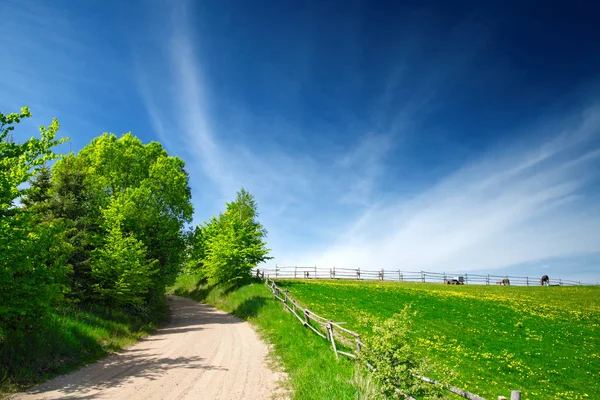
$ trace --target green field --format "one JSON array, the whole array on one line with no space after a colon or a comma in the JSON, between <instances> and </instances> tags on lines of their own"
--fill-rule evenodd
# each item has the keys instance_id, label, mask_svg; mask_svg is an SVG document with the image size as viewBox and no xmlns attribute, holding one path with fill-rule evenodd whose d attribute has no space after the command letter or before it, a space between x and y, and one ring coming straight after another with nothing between
<instances>
[{"instance_id":1,"label":"green field","mask_svg":"<svg viewBox=\"0 0 600 400\"><path fill-rule=\"evenodd\" d=\"M290 290L290 295L318 314L337 321L347 321L345 326L358 332L366 331L362 317L369 316L384 319L390 317L408 302L416 312L412 337L416 350L430 362L454 369L455 375L449 383L492 400L501 395L510 396L510 389L522 390L524 399L600 399L600 287L543 287L453 286L438 284L321 280L312 281L282 280L277 284ZM431 377L448 382L447 376L435 376Z\"/></svg>"}]
</instances>

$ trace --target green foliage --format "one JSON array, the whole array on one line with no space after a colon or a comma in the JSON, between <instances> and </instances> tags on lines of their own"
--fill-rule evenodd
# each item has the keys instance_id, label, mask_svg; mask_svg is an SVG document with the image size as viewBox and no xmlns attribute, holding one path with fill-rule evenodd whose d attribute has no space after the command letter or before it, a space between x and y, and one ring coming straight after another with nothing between
<instances>
[{"instance_id":1,"label":"green foliage","mask_svg":"<svg viewBox=\"0 0 600 400\"><path fill-rule=\"evenodd\" d=\"M371 330L362 339L366 346L360 354L358 360L365 372L373 375L377 387L384 398L395 399L400 399L408 396L433 399L442 398L443 394L439 388L421 380L417 377L426 375L424 363L415 353L411 345L411 341L408 334L412 326L412 319L413 313L409 312L411 307L407 305L398 313L382 322L372 323L372 319L367 324L371 326Z\"/></svg>"},{"instance_id":2,"label":"green foliage","mask_svg":"<svg viewBox=\"0 0 600 400\"><path fill-rule=\"evenodd\" d=\"M51 187L49 191L48 210L48 218L62 220L65 226L65 237L72 249L67 262L72 268L68 297L74 301L88 300L91 295L91 288L92 282L90 261L92 251L100 245L104 233L100 226L101 216L101 210L99 206L93 203L93 193L86 179L87 173L81 158L79 158L72 153L55 163L52 169Z\"/></svg>"},{"instance_id":3,"label":"green foliage","mask_svg":"<svg viewBox=\"0 0 600 400\"><path fill-rule=\"evenodd\" d=\"M206 243L208 226L198 225L195 229L187 234L186 260L184 270L185 273L194 274L202 273L204 265L204 260L206 256Z\"/></svg>"},{"instance_id":4,"label":"green foliage","mask_svg":"<svg viewBox=\"0 0 600 400\"><path fill-rule=\"evenodd\" d=\"M31 116L28 108L24 107L21 112L5 115L0 113L0 333L17 330L29 330L46 315L53 301L61 296L61 288L68 270L65 264L66 253L70 250L62 238L62 227L57 223L39 224L32 211L14 206L14 201L27 192L20 187L33 175L44 162L57 157L50 149L67 139L55 140L59 125L55 119L49 127L40 127L40 138L32 138L22 143L16 143L9 137L9 133L14 130L14 125Z\"/></svg>"},{"instance_id":5,"label":"green foliage","mask_svg":"<svg viewBox=\"0 0 600 400\"><path fill-rule=\"evenodd\" d=\"M256 202L251 194L242 188L238 193L235 201L226 204L226 211L220 215L218 219L214 218L201 229L199 244L203 247L197 252L204 255L201 267L210 284L223 283L234 283L238 284L250 278L251 270L261 262L271 258L267 256L270 250L266 248L266 244L263 240L266 236L266 231L257 220L258 215Z\"/></svg>"},{"instance_id":6,"label":"green foliage","mask_svg":"<svg viewBox=\"0 0 600 400\"><path fill-rule=\"evenodd\" d=\"M15 143L9 134L22 119L32 117L28 107L23 107L20 113L13 113L6 115L0 113L0 216L6 215L16 199L23 194L23 190L18 187L27 181L35 172L35 168L47 161L57 157L50 149L68 139L55 140L55 135L59 128L58 120L54 119L49 127L40 127L40 138L32 138L23 143Z\"/></svg>"},{"instance_id":7,"label":"green foliage","mask_svg":"<svg viewBox=\"0 0 600 400\"><path fill-rule=\"evenodd\" d=\"M69 271L66 261L69 247L61 237L63 231L60 223L44 224L37 224L32 215L27 213L18 213L17 215L1 218L0 224L0 330L31 330L42 320L52 307L53 301L62 297L62 289Z\"/></svg>"},{"instance_id":8,"label":"green foliage","mask_svg":"<svg viewBox=\"0 0 600 400\"><path fill-rule=\"evenodd\" d=\"M148 292L148 301L152 301L152 297L161 297L167 285L172 284L184 261L185 239L182 232L183 224L191 220L193 209L190 201L191 193L188 183L188 176L184 169L184 162L179 158L169 156L159 143L153 142L145 145L137 138L130 133L119 138L111 134L105 134L95 139L78 154L86 174L85 181L90 191L90 204L96 209L105 210L111 207L112 202L118 201L120 206L116 208L123 235L131 235L144 244L147 251L146 259L149 263L156 260L156 271L152 276L152 285Z\"/></svg>"},{"instance_id":9,"label":"green foliage","mask_svg":"<svg viewBox=\"0 0 600 400\"><path fill-rule=\"evenodd\" d=\"M144 304L144 298L152 284L152 278L156 271L157 260L147 261L146 256L147 251L145 245L130 234L123 234L121 227L121 216L118 209L113 206L105 211L107 236L104 245L93 252L91 270L95 283L93 287L99 299L111 310L118 306L133 305L140 305Z\"/></svg>"},{"instance_id":10,"label":"green foliage","mask_svg":"<svg viewBox=\"0 0 600 400\"><path fill-rule=\"evenodd\" d=\"M43 218L48 212L48 202L50 198L50 189L52 185L51 180L51 173L50 168L44 165L45 166L40 167L30 181L30 187L25 192L21 200L21 202L25 208L31 211L35 214Z\"/></svg>"}]
</instances>

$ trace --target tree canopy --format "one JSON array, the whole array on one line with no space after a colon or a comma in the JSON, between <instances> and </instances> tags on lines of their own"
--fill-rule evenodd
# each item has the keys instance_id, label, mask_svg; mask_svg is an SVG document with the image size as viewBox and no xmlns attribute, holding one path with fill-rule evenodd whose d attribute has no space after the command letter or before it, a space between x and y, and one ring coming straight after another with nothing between
<instances>
[{"instance_id":1,"label":"tree canopy","mask_svg":"<svg viewBox=\"0 0 600 400\"><path fill-rule=\"evenodd\" d=\"M64 141L55 139L60 124L55 120L47 127L40 127L40 138L33 137L22 143L15 143L9 135L20 121L31 116L29 109L25 107L20 112L6 115L0 113L0 327L11 329L24 329L46 312L54 300L62 295L61 287L69 269L65 262L70 247L62 239L62 230L59 224L38 224L33 212L14 203L22 196L32 200L38 194L22 186L31 177L36 174L44 163L57 157L52 148Z\"/></svg>"},{"instance_id":2,"label":"tree canopy","mask_svg":"<svg viewBox=\"0 0 600 400\"><path fill-rule=\"evenodd\" d=\"M267 260L269 251L264 240L267 233L261 224L257 221L258 215L256 202L251 194L243 188L238 192L235 200L226 204L226 211L220 214L218 218L213 218L203 226L196 229L194 241L195 249L193 257L202 257L194 260L210 283L240 283L250 277L251 270L261 262Z\"/></svg>"}]
</instances>

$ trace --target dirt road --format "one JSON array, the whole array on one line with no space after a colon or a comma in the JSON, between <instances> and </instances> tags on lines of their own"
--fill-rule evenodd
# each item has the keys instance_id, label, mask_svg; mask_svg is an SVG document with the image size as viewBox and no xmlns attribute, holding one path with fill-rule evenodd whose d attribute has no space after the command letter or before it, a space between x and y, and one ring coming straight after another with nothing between
<instances>
[{"instance_id":1,"label":"dirt road","mask_svg":"<svg viewBox=\"0 0 600 400\"><path fill-rule=\"evenodd\" d=\"M188 299L172 296L170 300L172 319L168 325L129 348L70 374L61 376L34 388L27 393L15 395L11 399L186 399L270 399L276 388L279 375L271 371L266 365L267 346L261 341L248 323L213 308Z\"/></svg>"}]
</instances>

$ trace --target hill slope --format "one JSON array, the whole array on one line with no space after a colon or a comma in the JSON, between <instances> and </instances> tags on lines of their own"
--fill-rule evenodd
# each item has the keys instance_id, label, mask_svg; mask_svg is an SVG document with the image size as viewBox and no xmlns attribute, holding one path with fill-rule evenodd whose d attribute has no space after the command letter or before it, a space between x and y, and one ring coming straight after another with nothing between
<instances>
[{"instance_id":1,"label":"hill slope","mask_svg":"<svg viewBox=\"0 0 600 400\"><path fill-rule=\"evenodd\" d=\"M317 313L338 321L346 321L349 328L359 332L366 330L362 316L388 318L409 302L416 313L413 336L417 350L432 361L452 368L458 374L449 383L489 398L509 393L511 389L523 390L524 398L565 399L600 398L600 287L508 287L486 286L448 286L437 284L340 281L288 281L279 281L280 286L288 288L291 295ZM449 381L445 376L432 376L443 381Z\"/></svg>"}]
</instances>

